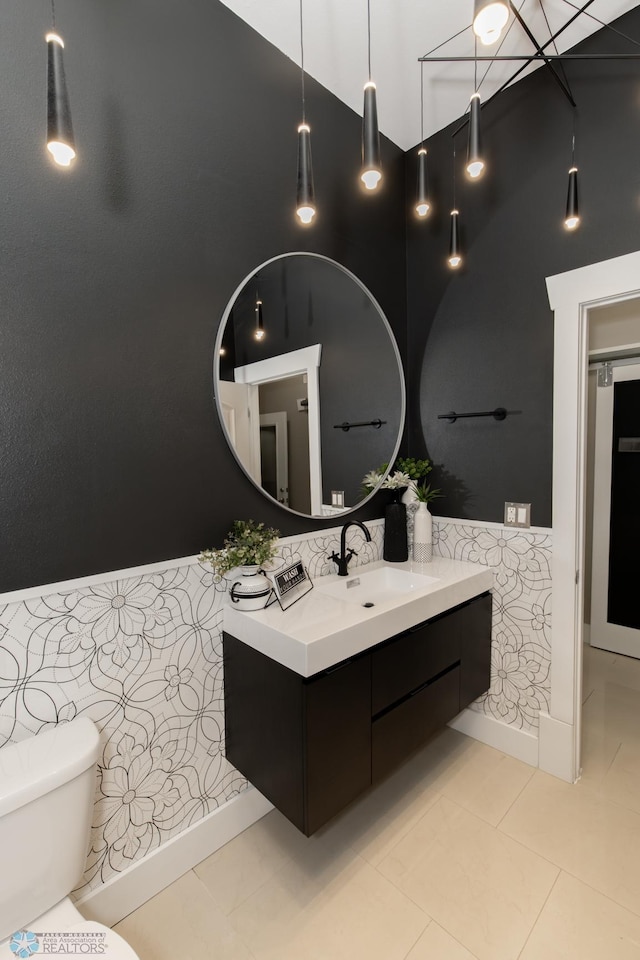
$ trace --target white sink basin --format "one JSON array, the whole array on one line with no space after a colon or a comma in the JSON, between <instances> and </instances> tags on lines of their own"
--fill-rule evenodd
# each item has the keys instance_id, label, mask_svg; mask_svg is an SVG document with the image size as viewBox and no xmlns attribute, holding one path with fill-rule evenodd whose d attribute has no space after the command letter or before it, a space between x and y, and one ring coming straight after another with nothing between
<instances>
[{"instance_id":1,"label":"white sink basin","mask_svg":"<svg viewBox=\"0 0 640 960\"><path fill-rule=\"evenodd\" d=\"M311 591L284 611L275 603L263 610L252 612L237 611L231 603L225 605L224 628L229 633L302 676L310 677L444 612L492 588L493 574L490 568L478 564L435 556L429 565L415 565L418 572L413 572L411 562L395 564L379 561L353 570L351 576L342 578L335 575L317 578ZM365 608L366 603L374 603L373 608Z\"/></svg>"},{"instance_id":2,"label":"white sink basin","mask_svg":"<svg viewBox=\"0 0 640 960\"><path fill-rule=\"evenodd\" d=\"M438 582L437 578L387 566L383 566L370 571L359 573L323 584L322 580L316 581L315 588L318 592L359 606L368 608L404 598L408 599L407 594L422 590L431 584Z\"/></svg>"}]
</instances>

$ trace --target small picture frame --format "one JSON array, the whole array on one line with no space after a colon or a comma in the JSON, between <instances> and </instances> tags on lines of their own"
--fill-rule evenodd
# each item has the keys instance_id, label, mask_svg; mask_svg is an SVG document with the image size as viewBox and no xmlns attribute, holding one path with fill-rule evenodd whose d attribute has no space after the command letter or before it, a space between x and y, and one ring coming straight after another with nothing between
<instances>
[{"instance_id":1,"label":"small picture frame","mask_svg":"<svg viewBox=\"0 0 640 960\"><path fill-rule=\"evenodd\" d=\"M296 561L272 576L273 591L282 610L286 610L313 588L313 584L302 561Z\"/></svg>"}]
</instances>

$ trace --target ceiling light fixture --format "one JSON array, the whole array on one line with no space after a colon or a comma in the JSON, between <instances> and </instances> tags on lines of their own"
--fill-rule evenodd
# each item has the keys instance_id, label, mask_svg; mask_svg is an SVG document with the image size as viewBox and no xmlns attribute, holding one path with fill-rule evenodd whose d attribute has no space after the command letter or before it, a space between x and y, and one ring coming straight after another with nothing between
<instances>
[{"instance_id":1,"label":"ceiling light fixture","mask_svg":"<svg viewBox=\"0 0 640 960\"><path fill-rule=\"evenodd\" d=\"M485 163L482 157L482 144L480 115L481 105L480 95L478 91L477 68L477 40L475 46L476 58L474 62L474 92L470 99L470 107L467 164L466 171L470 179L477 179L482 176L485 169Z\"/></svg>"},{"instance_id":2,"label":"ceiling light fixture","mask_svg":"<svg viewBox=\"0 0 640 960\"><path fill-rule=\"evenodd\" d=\"M64 42L56 30L54 0L51 0L52 22L52 30L46 35L47 51L47 148L52 158L59 166L68 167L76 157L76 153L68 94L66 84L63 57Z\"/></svg>"},{"instance_id":3,"label":"ceiling light fixture","mask_svg":"<svg viewBox=\"0 0 640 960\"><path fill-rule=\"evenodd\" d=\"M256 324L254 334L254 338L259 341L263 340L265 338L265 334L263 318L263 305L261 300L256 296L255 310Z\"/></svg>"},{"instance_id":4,"label":"ceiling light fixture","mask_svg":"<svg viewBox=\"0 0 640 960\"><path fill-rule=\"evenodd\" d=\"M300 14L301 83L302 115L302 121L298 127L297 199L297 207L296 212L302 224L310 225L316 213L311 150L311 133L310 128L306 121L305 101L304 66L303 24L303 17L302 0L299 4Z\"/></svg>"},{"instance_id":5,"label":"ceiling light fixture","mask_svg":"<svg viewBox=\"0 0 640 960\"><path fill-rule=\"evenodd\" d=\"M482 143L480 117L480 109L481 103L479 93L474 92L470 100L470 112L468 146L468 151L466 169L469 178L474 179L481 177L485 169L485 163L482 157Z\"/></svg>"},{"instance_id":6,"label":"ceiling light fixture","mask_svg":"<svg viewBox=\"0 0 640 960\"><path fill-rule=\"evenodd\" d=\"M450 234L450 240L448 262L450 268L456 269L462 264L462 258L460 249L459 226L459 211L455 208L451 211Z\"/></svg>"},{"instance_id":7,"label":"ceiling light fixture","mask_svg":"<svg viewBox=\"0 0 640 960\"><path fill-rule=\"evenodd\" d=\"M418 217L423 218L429 214L431 207L429 199L427 165L427 151L424 145L424 118L423 75L423 65L421 62L420 67L421 93L421 145L418 151L417 186L417 194L415 207L415 211Z\"/></svg>"},{"instance_id":8,"label":"ceiling light fixture","mask_svg":"<svg viewBox=\"0 0 640 960\"><path fill-rule=\"evenodd\" d=\"M453 154L453 208L451 212L450 227L450 235L448 264L451 269L458 269L462 262L462 258L459 231L459 212L456 208L455 201L455 186L456 182L455 171L455 163L456 153L454 141Z\"/></svg>"},{"instance_id":9,"label":"ceiling light fixture","mask_svg":"<svg viewBox=\"0 0 640 960\"><path fill-rule=\"evenodd\" d=\"M380 141L377 116L376 85L371 78L371 40L370 17L370 0L367 0L368 62L368 80L364 88L364 100L362 134L362 170L360 178L368 190L376 190L382 178L380 151Z\"/></svg>"},{"instance_id":10,"label":"ceiling light fixture","mask_svg":"<svg viewBox=\"0 0 640 960\"><path fill-rule=\"evenodd\" d=\"M571 231L576 229L579 225L580 221L578 195L578 169L575 163L575 132L572 139L572 153L571 166L569 170L569 175L567 199L566 210L564 225L566 229Z\"/></svg>"},{"instance_id":11,"label":"ceiling light fixture","mask_svg":"<svg viewBox=\"0 0 640 960\"><path fill-rule=\"evenodd\" d=\"M474 0L474 8L473 31L484 45L490 45L498 41L509 17L509 5L504 2L491 2L487 0Z\"/></svg>"}]
</instances>

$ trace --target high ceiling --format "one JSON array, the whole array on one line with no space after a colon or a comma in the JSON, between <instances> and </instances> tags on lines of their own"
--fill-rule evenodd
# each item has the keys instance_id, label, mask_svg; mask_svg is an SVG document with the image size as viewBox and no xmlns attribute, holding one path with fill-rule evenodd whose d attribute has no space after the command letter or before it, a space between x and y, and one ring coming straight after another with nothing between
<instances>
[{"instance_id":1,"label":"high ceiling","mask_svg":"<svg viewBox=\"0 0 640 960\"><path fill-rule=\"evenodd\" d=\"M473 0L371 0L371 49L372 77L377 84L379 123L381 131L405 151L420 141L420 65L417 59L462 30L462 35L444 46L438 53L447 56L472 56L475 48L470 26L473 14ZM362 114L363 85L367 77L367 0L303 0L305 71L357 112ZM425 138L464 114L473 89L474 63L439 63L424 65L424 129ZM221 0L227 6L295 62L300 63L299 0ZM541 46L575 14L586 0L514 0L517 7ZM639 4L630 0L595 0L557 40L558 53L565 51L601 27L599 21L610 22ZM508 35L499 53L503 54L530 54L534 47L512 15ZM494 63L479 89L485 101L520 64ZM478 43L478 54L496 52L498 45L483 48ZM489 64L478 64L478 75L481 79Z\"/></svg>"}]
</instances>

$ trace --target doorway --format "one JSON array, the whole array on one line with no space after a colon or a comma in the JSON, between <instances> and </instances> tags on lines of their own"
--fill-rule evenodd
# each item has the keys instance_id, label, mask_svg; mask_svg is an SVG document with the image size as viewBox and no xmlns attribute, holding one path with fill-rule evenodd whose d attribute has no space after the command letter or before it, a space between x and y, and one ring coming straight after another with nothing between
<instances>
[{"instance_id":1,"label":"doorway","mask_svg":"<svg viewBox=\"0 0 640 960\"><path fill-rule=\"evenodd\" d=\"M640 302L632 300L609 307L592 309L589 316L589 364L588 387L586 550L585 563L585 640L595 647L630 657L640 658L640 608L637 602L637 577L636 546L640 528L640 505L637 500L640 487Z\"/></svg>"},{"instance_id":2,"label":"doorway","mask_svg":"<svg viewBox=\"0 0 640 960\"><path fill-rule=\"evenodd\" d=\"M259 432L261 475L261 486L269 495L285 506L289 506L289 488L288 445L287 414L285 410L271 413L261 413L259 419Z\"/></svg>"},{"instance_id":3,"label":"doorway","mask_svg":"<svg viewBox=\"0 0 640 960\"><path fill-rule=\"evenodd\" d=\"M587 266L547 279L549 299L554 315L553 544L552 577L554 619L552 641L552 675L549 713L540 713L539 738L539 768L571 782L576 781L580 771L582 669L583 665L583 636L586 478L587 376L589 314L592 309L640 298L640 251Z\"/></svg>"}]
</instances>

